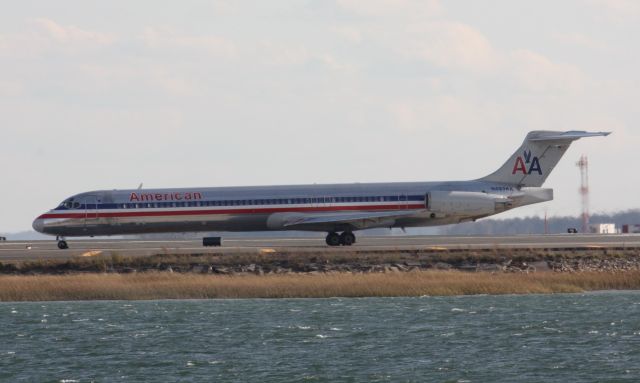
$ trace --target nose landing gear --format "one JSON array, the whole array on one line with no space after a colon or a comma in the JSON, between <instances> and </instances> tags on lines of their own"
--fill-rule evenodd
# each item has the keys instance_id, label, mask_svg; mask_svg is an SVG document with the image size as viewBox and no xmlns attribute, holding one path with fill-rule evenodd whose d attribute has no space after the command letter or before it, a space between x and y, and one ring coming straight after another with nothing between
<instances>
[{"instance_id":1,"label":"nose landing gear","mask_svg":"<svg viewBox=\"0 0 640 383\"><path fill-rule=\"evenodd\" d=\"M58 248L62 250L67 249L68 249L68 245L64 237L56 237L57 243Z\"/></svg>"},{"instance_id":2,"label":"nose landing gear","mask_svg":"<svg viewBox=\"0 0 640 383\"><path fill-rule=\"evenodd\" d=\"M341 234L334 232L329 232L326 238L327 245L332 246L339 246L341 245L346 246L350 246L356 242L355 236L351 231L346 231Z\"/></svg>"}]
</instances>

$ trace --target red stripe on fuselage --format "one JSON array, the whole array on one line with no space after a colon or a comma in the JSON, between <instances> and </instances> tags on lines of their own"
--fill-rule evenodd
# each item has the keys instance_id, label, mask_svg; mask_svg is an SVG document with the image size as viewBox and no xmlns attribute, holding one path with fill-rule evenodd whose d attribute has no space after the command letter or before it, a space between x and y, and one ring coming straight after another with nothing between
<instances>
[{"instance_id":1,"label":"red stripe on fuselage","mask_svg":"<svg viewBox=\"0 0 640 383\"><path fill-rule=\"evenodd\" d=\"M200 215L253 214L262 214L294 212L341 212L356 211L379 210L397 210L420 209L425 208L424 202L420 204L398 205L378 205L344 206L312 207L282 208L255 208L203 210L183 210L161 211L152 211L153 207L148 211L141 211L129 212L125 211L109 212L98 212L97 215L95 210L90 210L80 213L64 213L58 214L46 213L37 218L43 219L56 218L72 218L83 219L88 217L92 219L99 218L140 217L175 216Z\"/></svg>"}]
</instances>

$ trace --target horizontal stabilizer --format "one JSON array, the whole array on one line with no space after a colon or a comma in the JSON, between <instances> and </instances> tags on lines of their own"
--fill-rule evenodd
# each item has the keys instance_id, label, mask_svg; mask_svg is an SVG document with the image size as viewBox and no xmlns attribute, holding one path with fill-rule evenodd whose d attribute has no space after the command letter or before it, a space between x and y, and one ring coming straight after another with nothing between
<instances>
[{"instance_id":1,"label":"horizontal stabilizer","mask_svg":"<svg viewBox=\"0 0 640 383\"><path fill-rule=\"evenodd\" d=\"M608 136L612 132L597 132L575 131L569 131L565 132L540 132L528 139L531 141L547 141L568 140L573 141L581 138L601 136Z\"/></svg>"}]
</instances>

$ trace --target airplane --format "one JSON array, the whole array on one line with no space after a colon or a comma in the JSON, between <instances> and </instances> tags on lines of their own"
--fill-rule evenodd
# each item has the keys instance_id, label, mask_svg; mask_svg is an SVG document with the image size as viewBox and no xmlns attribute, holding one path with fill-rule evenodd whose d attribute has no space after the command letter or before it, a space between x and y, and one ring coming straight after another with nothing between
<instances>
[{"instance_id":1,"label":"airplane","mask_svg":"<svg viewBox=\"0 0 640 383\"><path fill-rule=\"evenodd\" d=\"M485 177L469 181L372 183L165 189L101 190L77 194L64 200L59 206L37 217L32 227L39 232L56 236L60 250L68 248L65 237L82 236L98 236L184 232L298 230L327 232L326 244L330 246L350 246L356 242L355 231L370 228L417 227L442 225L473 221L518 207L553 200L553 189L541 187L572 142L584 137L607 136L610 132L562 131L533 131L528 133L523 143L499 169Z\"/></svg>"}]
</instances>

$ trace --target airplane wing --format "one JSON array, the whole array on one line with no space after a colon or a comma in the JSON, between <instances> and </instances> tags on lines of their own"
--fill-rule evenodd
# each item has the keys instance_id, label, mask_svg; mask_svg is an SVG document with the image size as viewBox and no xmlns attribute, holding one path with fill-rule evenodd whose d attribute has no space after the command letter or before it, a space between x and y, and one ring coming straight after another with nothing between
<instances>
[{"instance_id":1,"label":"airplane wing","mask_svg":"<svg viewBox=\"0 0 640 383\"><path fill-rule=\"evenodd\" d=\"M372 212L346 212L324 213L304 213L287 216L282 223L283 227L304 229L306 227L328 226L341 224L351 226L358 229L386 226L386 223L391 223L398 218L410 217L425 210L416 209L414 210L403 210Z\"/></svg>"}]
</instances>

